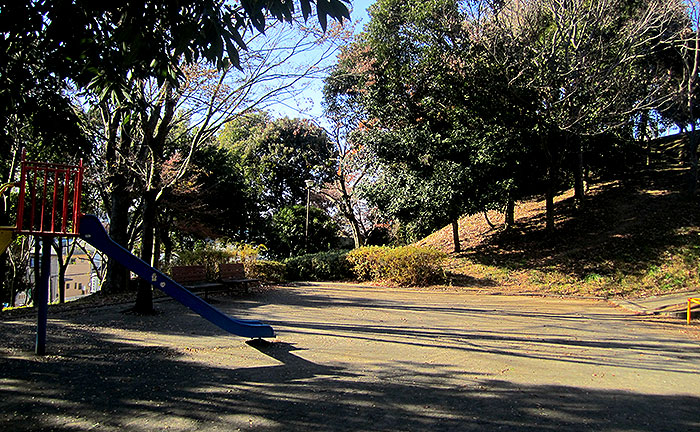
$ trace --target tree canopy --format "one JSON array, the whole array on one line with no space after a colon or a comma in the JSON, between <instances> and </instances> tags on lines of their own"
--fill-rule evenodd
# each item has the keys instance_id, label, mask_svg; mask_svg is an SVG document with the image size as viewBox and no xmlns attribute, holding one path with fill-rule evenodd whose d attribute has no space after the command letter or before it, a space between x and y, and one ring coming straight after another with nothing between
<instances>
[{"instance_id":1,"label":"tree canopy","mask_svg":"<svg viewBox=\"0 0 700 432\"><path fill-rule=\"evenodd\" d=\"M665 85L669 72L669 54L689 24L688 6L681 1L599 0L592 2L559 2L546 0L501 2L442 0L432 2L380 0L370 8L371 20L353 45L344 52L326 83L326 102L331 111L354 110L361 118L361 128L368 130L364 143L381 162L376 179L402 194L384 193L376 184L366 188L380 208L407 221L432 220L433 227L441 226L447 220L488 208L503 208L514 199L540 192L547 197L547 227L553 229L553 195L573 179L577 197L582 203L584 174L601 149L592 145L600 141L594 137L615 133L632 138L633 122L639 113L663 109L673 98ZM406 198L423 196L422 189L434 191L423 199L411 200Z\"/></svg>"},{"instance_id":2,"label":"tree canopy","mask_svg":"<svg viewBox=\"0 0 700 432\"><path fill-rule=\"evenodd\" d=\"M161 83L167 81L176 86L182 77L181 64L204 60L221 68L229 64L240 66L239 51L246 48L244 35L253 29L263 33L268 19L291 21L297 6L306 20L312 13L313 0L255 2L245 1L230 3L219 0L130 1L120 0L104 3L67 0L13 0L0 3L0 92L3 96L0 106L1 129L4 152L8 152L13 116L24 122L39 136L53 137L79 123L67 94L69 90L87 90L102 99L130 100L134 80L153 78ZM328 17L338 20L350 18L345 1L339 0L322 0L315 3L317 19L325 31Z\"/></svg>"},{"instance_id":3,"label":"tree canopy","mask_svg":"<svg viewBox=\"0 0 700 432\"><path fill-rule=\"evenodd\" d=\"M251 1L229 2L221 0L167 1L121 1L102 3L68 0L22 0L0 2L0 91L4 96L0 105L0 148L4 162L11 160L10 153L22 146L22 133L26 142L45 136L42 148L54 142L60 148L71 137L83 138L82 142L96 141L95 161L104 161L105 180L102 185L105 211L110 220L110 233L119 243L129 247L130 234L140 223L141 257L148 262L152 259L158 201L170 185L163 183L163 170L172 159L174 120L184 118L179 99L186 90L188 66L207 64L215 72L246 67L247 57L242 56L250 36L268 31L271 23L313 18L326 31L329 17L339 22L350 17L345 0ZM192 135L201 147L216 131L210 124L197 128ZM212 103L208 108L220 119L219 105ZM190 150L181 169L181 176L193 155ZM119 283L110 285L126 287L126 274ZM134 208L142 208L141 218L133 213ZM108 272L107 280L114 280L113 273ZM214 103L225 97L217 95ZM151 308L146 300L144 310Z\"/></svg>"}]
</instances>

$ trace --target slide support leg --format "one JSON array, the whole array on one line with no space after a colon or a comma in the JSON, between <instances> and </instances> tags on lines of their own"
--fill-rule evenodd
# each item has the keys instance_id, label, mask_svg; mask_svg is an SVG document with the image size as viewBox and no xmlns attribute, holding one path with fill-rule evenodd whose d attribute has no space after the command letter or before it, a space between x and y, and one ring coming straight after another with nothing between
<instances>
[{"instance_id":1,"label":"slide support leg","mask_svg":"<svg viewBox=\"0 0 700 432\"><path fill-rule=\"evenodd\" d=\"M48 306L49 289L51 272L51 249L52 237L42 237L41 273L40 278L37 282L36 296L35 300L37 305L37 314L38 312L35 352L36 355L46 355L46 340L47 328Z\"/></svg>"}]
</instances>

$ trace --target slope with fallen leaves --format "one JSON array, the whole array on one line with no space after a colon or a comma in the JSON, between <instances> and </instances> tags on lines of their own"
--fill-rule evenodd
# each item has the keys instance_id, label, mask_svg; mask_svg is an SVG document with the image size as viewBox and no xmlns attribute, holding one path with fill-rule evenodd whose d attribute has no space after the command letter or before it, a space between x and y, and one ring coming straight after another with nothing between
<instances>
[{"instance_id":1,"label":"slope with fallen leaves","mask_svg":"<svg viewBox=\"0 0 700 432\"><path fill-rule=\"evenodd\" d=\"M624 180L590 183L584 208L575 209L572 190L565 191L555 199L556 231L550 234L544 230L545 205L543 200L534 199L517 203L515 226L508 230L503 229L503 216L495 212L465 216L459 222L462 253L451 253L446 270L449 283L454 286L492 292L549 293L603 297L631 297L697 289L700 284L698 269L700 265L700 205L697 197L690 199L685 193L687 168L679 161L683 143L681 138L663 140L659 142L651 165L628 174ZM416 243L449 252L453 251L451 224Z\"/></svg>"}]
</instances>

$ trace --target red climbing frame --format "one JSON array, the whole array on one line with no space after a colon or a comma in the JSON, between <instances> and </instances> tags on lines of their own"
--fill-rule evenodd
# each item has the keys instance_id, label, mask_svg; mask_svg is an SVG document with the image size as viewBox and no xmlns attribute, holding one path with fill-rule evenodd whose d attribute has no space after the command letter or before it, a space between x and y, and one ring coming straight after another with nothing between
<instances>
[{"instance_id":1,"label":"red climbing frame","mask_svg":"<svg viewBox=\"0 0 700 432\"><path fill-rule=\"evenodd\" d=\"M49 291L51 271L51 250L54 237L79 236L80 207L83 172L82 160L78 166L37 162L27 162L24 150L22 154L21 176L19 185L20 189L16 227L17 233L34 235L41 239L41 277L36 279L35 305L37 306L37 329L35 353L42 356L46 353L46 337Z\"/></svg>"},{"instance_id":2,"label":"red climbing frame","mask_svg":"<svg viewBox=\"0 0 700 432\"><path fill-rule=\"evenodd\" d=\"M24 234L29 234L43 236L78 236L79 226L83 169L82 161L77 165L67 165L38 162L27 162L23 151L20 185L20 192L18 205L17 232Z\"/></svg>"}]
</instances>

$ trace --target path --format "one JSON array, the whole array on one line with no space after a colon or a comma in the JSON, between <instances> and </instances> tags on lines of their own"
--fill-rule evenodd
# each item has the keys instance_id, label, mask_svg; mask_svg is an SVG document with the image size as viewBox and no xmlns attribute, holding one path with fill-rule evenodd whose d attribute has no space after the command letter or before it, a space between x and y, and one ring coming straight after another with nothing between
<instances>
[{"instance_id":1,"label":"path","mask_svg":"<svg viewBox=\"0 0 700 432\"><path fill-rule=\"evenodd\" d=\"M38 359L32 355L32 319L16 319L0 322L0 430L116 431L189 430L327 431L348 430L401 431L505 430L510 431L679 431L700 430L700 341L697 330L634 315L597 301L506 296L482 296L449 292L388 290L336 284L282 288L242 300L221 297L216 306L241 318L257 318L273 325L278 334L278 343L256 348L228 335L172 301L157 304L162 314L153 318L120 314L120 307L104 307L90 314L77 310L50 317L48 349L52 355Z\"/></svg>"}]
</instances>

